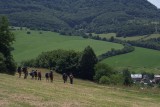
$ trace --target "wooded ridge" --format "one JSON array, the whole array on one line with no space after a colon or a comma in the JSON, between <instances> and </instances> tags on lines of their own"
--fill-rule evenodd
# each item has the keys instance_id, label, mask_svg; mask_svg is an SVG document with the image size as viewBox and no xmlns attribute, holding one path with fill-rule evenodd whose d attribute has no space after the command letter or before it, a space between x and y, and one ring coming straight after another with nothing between
<instances>
[{"instance_id":1,"label":"wooded ridge","mask_svg":"<svg viewBox=\"0 0 160 107\"><path fill-rule=\"evenodd\" d=\"M116 32L118 36L130 36L137 35L150 34L155 32L155 23L154 22L158 23L160 18L160 10L146 0L44 0L0 0L0 15L7 15L12 25L17 26L23 26L35 29L39 29L55 31L58 32L73 35L73 32L78 31L86 32L91 33L103 33ZM159 24L156 25L159 26Z\"/></svg>"}]
</instances>

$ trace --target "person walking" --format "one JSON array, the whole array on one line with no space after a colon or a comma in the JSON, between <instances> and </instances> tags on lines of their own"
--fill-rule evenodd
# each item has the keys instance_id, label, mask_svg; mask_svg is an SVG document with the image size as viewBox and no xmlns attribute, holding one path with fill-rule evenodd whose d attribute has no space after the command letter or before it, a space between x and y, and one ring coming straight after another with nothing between
<instances>
[{"instance_id":1,"label":"person walking","mask_svg":"<svg viewBox=\"0 0 160 107\"><path fill-rule=\"evenodd\" d=\"M49 73L45 73L46 82L47 81L49 81Z\"/></svg>"},{"instance_id":2,"label":"person walking","mask_svg":"<svg viewBox=\"0 0 160 107\"><path fill-rule=\"evenodd\" d=\"M18 67L17 71L19 75L19 79L21 76L22 71L21 67Z\"/></svg>"},{"instance_id":3,"label":"person walking","mask_svg":"<svg viewBox=\"0 0 160 107\"><path fill-rule=\"evenodd\" d=\"M42 78L41 71L39 71L38 74L38 80L42 81L41 80L41 76Z\"/></svg>"},{"instance_id":4,"label":"person walking","mask_svg":"<svg viewBox=\"0 0 160 107\"><path fill-rule=\"evenodd\" d=\"M51 70L49 75L51 83L52 81L53 83L53 71Z\"/></svg>"},{"instance_id":5,"label":"person walking","mask_svg":"<svg viewBox=\"0 0 160 107\"><path fill-rule=\"evenodd\" d=\"M27 79L28 73L27 67L24 67L23 69L24 75L24 79Z\"/></svg>"},{"instance_id":6,"label":"person walking","mask_svg":"<svg viewBox=\"0 0 160 107\"><path fill-rule=\"evenodd\" d=\"M73 84L73 76L71 72L69 76L70 80L70 84Z\"/></svg>"},{"instance_id":7,"label":"person walking","mask_svg":"<svg viewBox=\"0 0 160 107\"><path fill-rule=\"evenodd\" d=\"M68 77L66 73L63 73L62 77L65 84L67 81L67 79Z\"/></svg>"}]
</instances>

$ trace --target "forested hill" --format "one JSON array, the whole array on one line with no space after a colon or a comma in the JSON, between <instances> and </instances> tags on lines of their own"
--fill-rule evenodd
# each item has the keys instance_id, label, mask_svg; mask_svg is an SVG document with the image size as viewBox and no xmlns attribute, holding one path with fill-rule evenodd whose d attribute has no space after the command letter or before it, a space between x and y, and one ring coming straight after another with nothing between
<instances>
[{"instance_id":1,"label":"forested hill","mask_svg":"<svg viewBox=\"0 0 160 107\"><path fill-rule=\"evenodd\" d=\"M42 29L58 31L59 32L66 32L70 33L74 30L80 30L86 32L104 33L105 32L117 32L118 35L134 35L148 33L154 33L153 21L158 21L160 18L160 11L153 5L146 0L0 0L0 14L7 15L9 18L12 25L17 26L23 26ZM146 31L138 32L145 27ZM134 31L130 30L134 28ZM127 31L129 32L124 32Z\"/></svg>"}]
</instances>

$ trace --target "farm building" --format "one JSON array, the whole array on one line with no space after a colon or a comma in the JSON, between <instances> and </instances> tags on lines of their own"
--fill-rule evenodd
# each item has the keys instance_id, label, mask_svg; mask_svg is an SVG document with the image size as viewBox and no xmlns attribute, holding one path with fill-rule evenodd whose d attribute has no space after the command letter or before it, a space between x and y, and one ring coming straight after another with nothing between
<instances>
[{"instance_id":1,"label":"farm building","mask_svg":"<svg viewBox=\"0 0 160 107\"><path fill-rule=\"evenodd\" d=\"M160 75L154 75L154 79L157 79L155 80L160 79Z\"/></svg>"},{"instance_id":2,"label":"farm building","mask_svg":"<svg viewBox=\"0 0 160 107\"><path fill-rule=\"evenodd\" d=\"M156 83L160 83L160 75L154 75L154 80L152 80Z\"/></svg>"},{"instance_id":3,"label":"farm building","mask_svg":"<svg viewBox=\"0 0 160 107\"><path fill-rule=\"evenodd\" d=\"M131 78L132 78L134 82L140 82L142 79L142 74L131 74Z\"/></svg>"}]
</instances>

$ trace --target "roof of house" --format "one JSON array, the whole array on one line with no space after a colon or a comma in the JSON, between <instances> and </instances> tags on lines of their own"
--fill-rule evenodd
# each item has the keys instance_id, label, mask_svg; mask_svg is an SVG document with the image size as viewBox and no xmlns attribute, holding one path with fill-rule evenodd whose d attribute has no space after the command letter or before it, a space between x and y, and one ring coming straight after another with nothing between
<instances>
[{"instance_id":1,"label":"roof of house","mask_svg":"<svg viewBox=\"0 0 160 107\"><path fill-rule=\"evenodd\" d=\"M154 75L155 78L160 78L160 75Z\"/></svg>"},{"instance_id":2,"label":"roof of house","mask_svg":"<svg viewBox=\"0 0 160 107\"><path fill-rule=\"evenodd\" d=\"M136 78L134 79L141 78L142 78L142 74L131 74L131 78Z\"/></svg>"}]
</instances>

